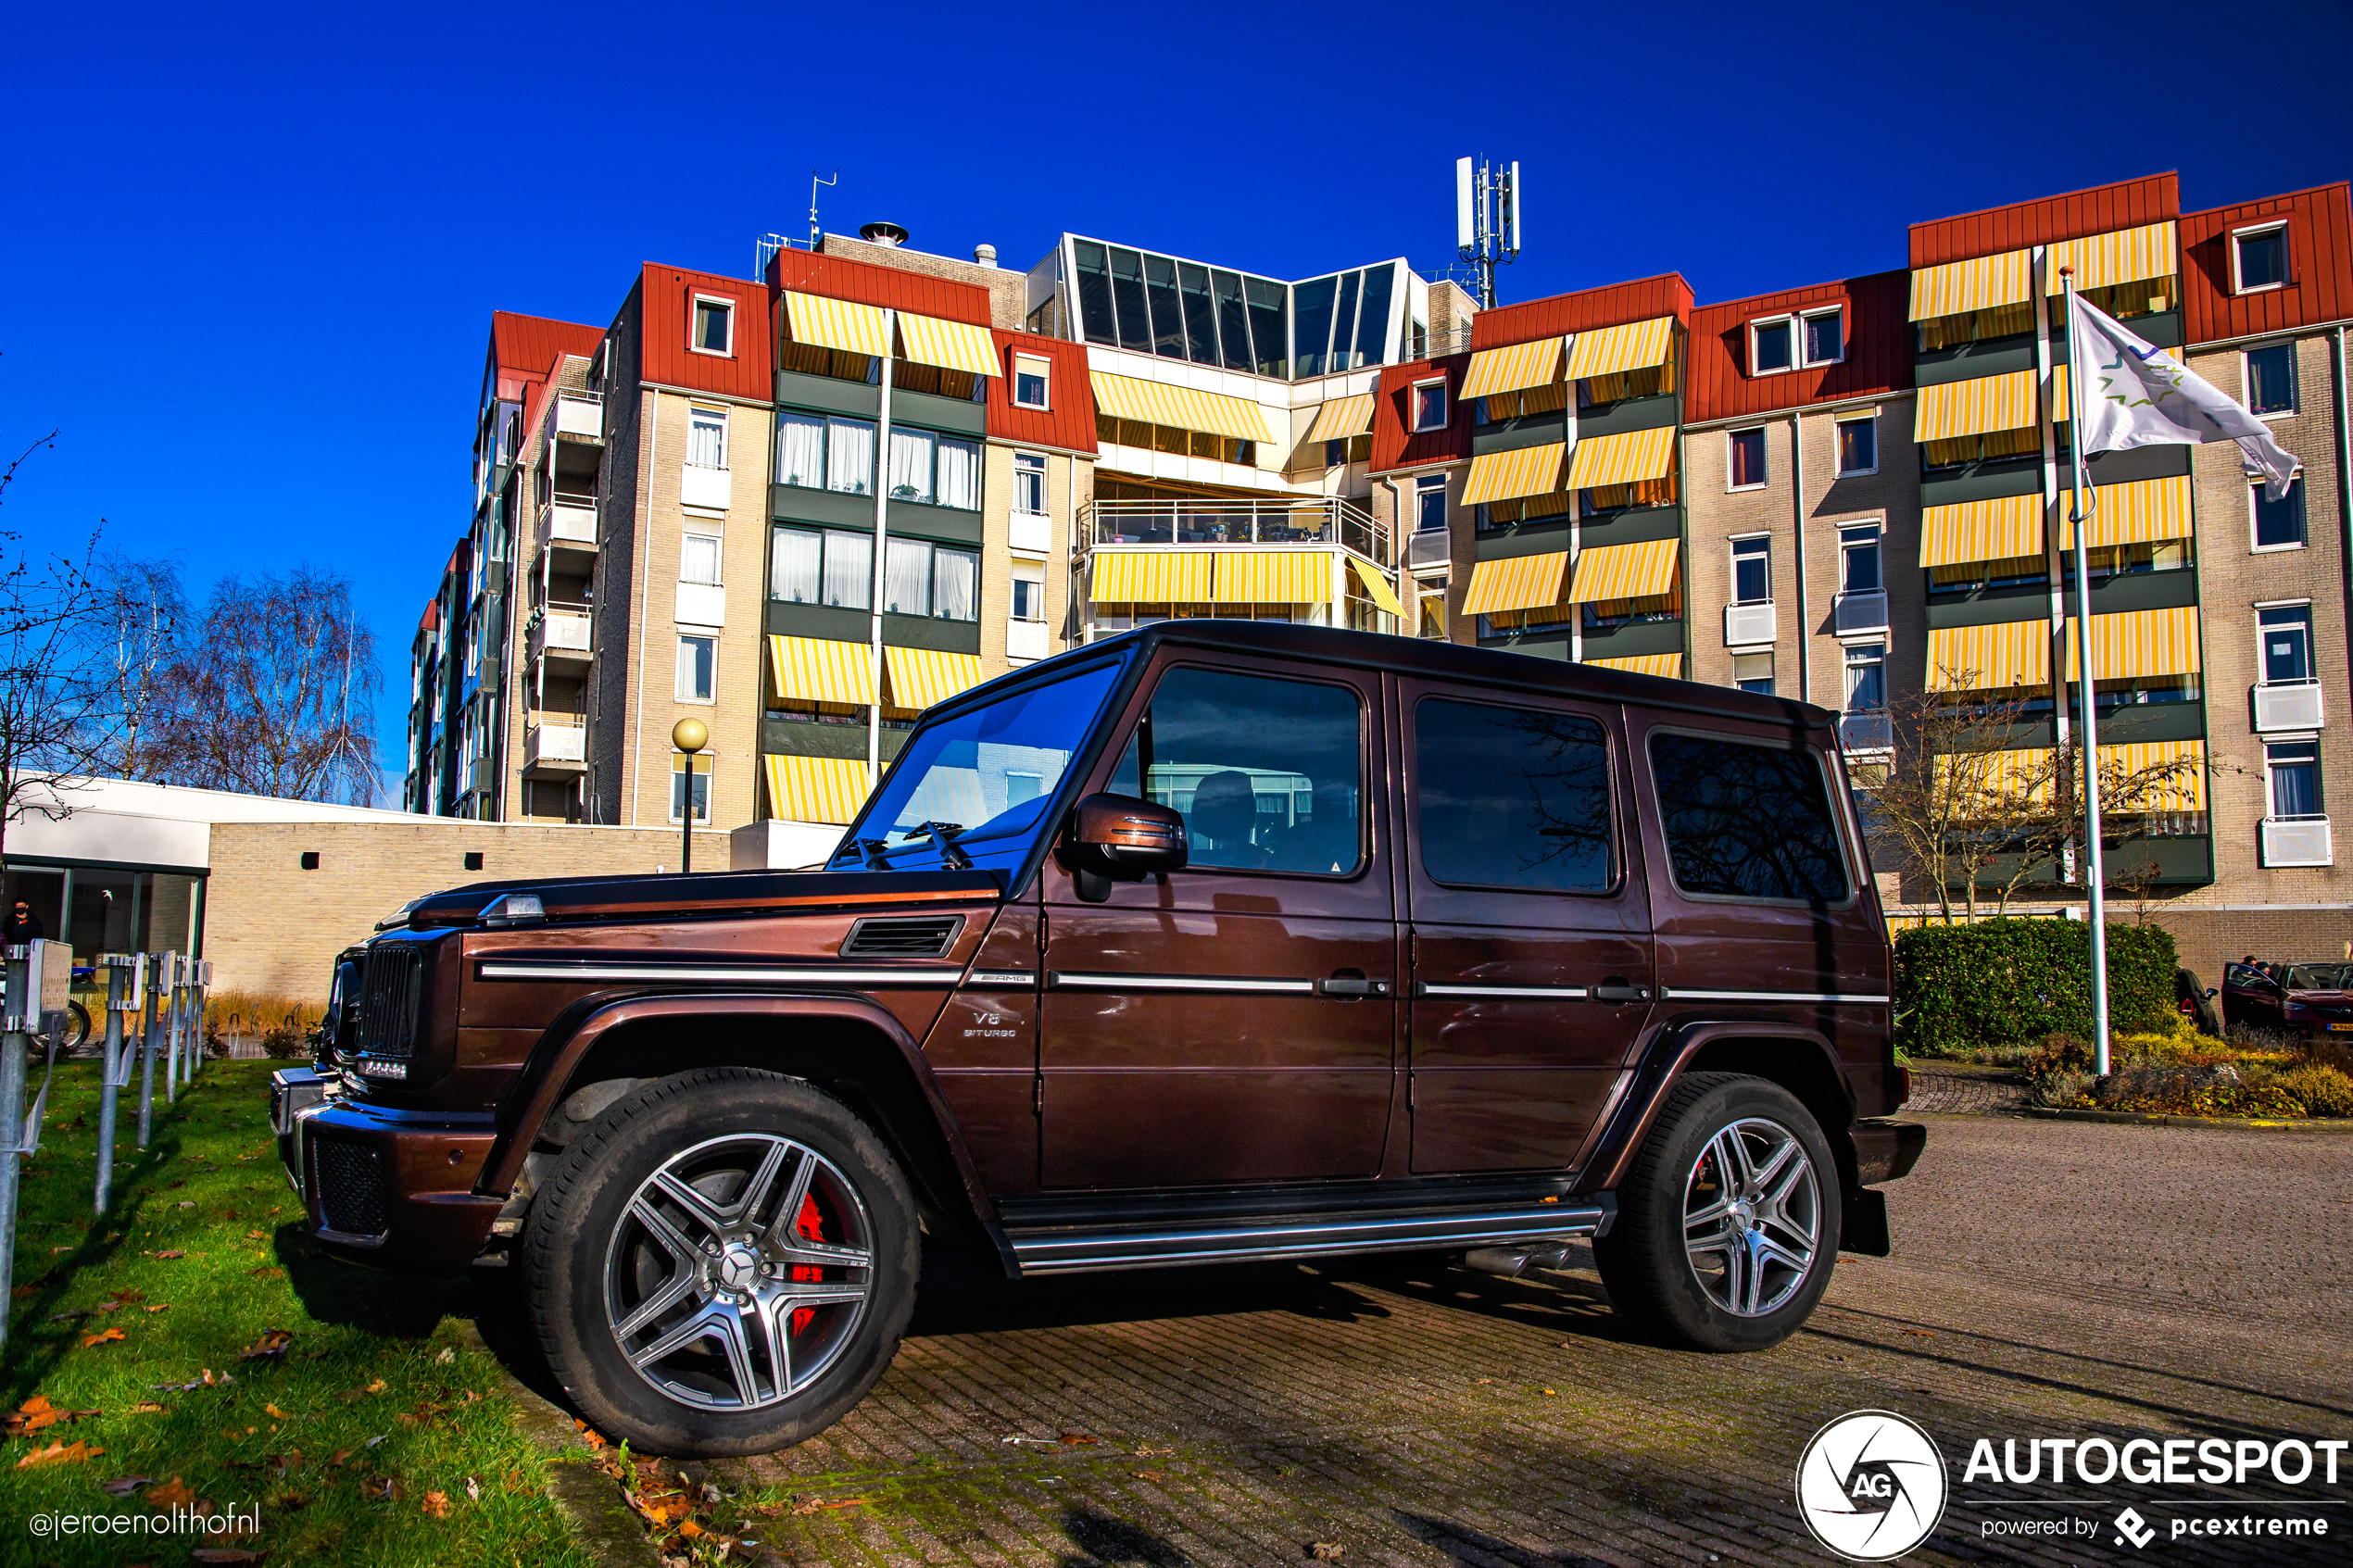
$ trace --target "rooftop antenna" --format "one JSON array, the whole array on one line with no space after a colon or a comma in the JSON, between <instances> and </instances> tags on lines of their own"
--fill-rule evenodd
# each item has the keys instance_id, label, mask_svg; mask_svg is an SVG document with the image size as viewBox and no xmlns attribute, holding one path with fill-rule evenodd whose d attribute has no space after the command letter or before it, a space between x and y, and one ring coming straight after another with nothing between
<instances>
[{"instance_id":1,"label":"rooftop antenna","mask_svg":"<svg viewBox=\"0 0 2353 1568\"><path fill-rule=\"evenodd\" d=\"M777 253L799 242L772 232L756 241L753 277L765 279L769 263ZM822 231L818 222L817 187L837 183L839 171L837 168L832 177L824 177L812 169L812 198L809 215L809 235L805 248L815 252L822 238Z\"/></svg>"},{"instance_id":2,"label":"rooftop antenna","mask_svg":"<svg viewBox=\"0 0 2353 1568\"><path fill-rule=\"evenodd\" d=\"M1467 157L1458 159L1456 169L1457 241L1459 258L1477 270L1479 309L1492 308L1496 305L1495 266L1516 260L1521 246L1521 205L1520 165L1516 159L1506 166Z\"/></svg>"},{"instance_id":3,"label":"rooftop antenna","mask_svg":"<svg viewBox=\"0 0 2353 1568\"><path fill-rule=\"evenodd\" d=\"M809 248L814 252L823 234L818 220L818 186L823 185L830 186L837 183L839 171L837 168L832 177L821 177L812 169L812 199L810 210L810 231Z\"/></svg>"}]
</instances>

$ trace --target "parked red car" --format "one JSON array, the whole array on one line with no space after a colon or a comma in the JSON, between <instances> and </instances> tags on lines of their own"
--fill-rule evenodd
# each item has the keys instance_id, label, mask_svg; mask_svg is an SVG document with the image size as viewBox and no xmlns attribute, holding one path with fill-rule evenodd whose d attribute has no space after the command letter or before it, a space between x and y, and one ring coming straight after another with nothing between
<instances>
[{"instance_id":1,"label":"parked red car","mask_svg":"<svg viewBox=\"0 0 2353 1568\"><path fill-rule=\"evenodd\" d=\"M2267 966L2234 963L2226 966L2221 995L2227 1022L2293 1035L2353 1034L2353 965L2335 961Z\"/></svg>"}]
</instances>

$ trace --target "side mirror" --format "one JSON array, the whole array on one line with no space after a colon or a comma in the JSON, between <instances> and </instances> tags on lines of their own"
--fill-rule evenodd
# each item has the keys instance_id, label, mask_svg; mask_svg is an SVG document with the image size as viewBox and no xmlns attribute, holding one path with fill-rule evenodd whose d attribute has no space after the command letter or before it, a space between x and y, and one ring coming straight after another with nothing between
<instances>
[{"instance_id":1,"label":"side mirror","mask_svg":"<svg viewBox=\"0 0 2353 1568\"><path fill-rule=\"evenodd\" d=\"M1174 809L1143 799L1101 792L1082 798L1073 809L1056 856L1073 875L1075 891L1085 901L1101 902L1108 897L1111 883L1140 881L1151 875L1181 870L1188 862L1188 842L1184 820Z\"/></svg>"},{"instance_id":2,"label":"side mirror","mask_svg":"<svg viewBox=\"0 0 2353 1568\"><path fill-rule=\"evenodd\" d=\"M2219 994L2216 988L2209 987L2205 990L2205 996L2208 998L2213 998Z\"/></svg>"}]
</instances>

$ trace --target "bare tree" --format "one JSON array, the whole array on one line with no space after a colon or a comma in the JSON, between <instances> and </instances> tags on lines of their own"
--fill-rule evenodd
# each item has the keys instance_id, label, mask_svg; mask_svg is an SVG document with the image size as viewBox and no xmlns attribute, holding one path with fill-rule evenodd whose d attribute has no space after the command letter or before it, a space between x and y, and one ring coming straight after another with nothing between
<instances>
[{"instance_id":1,"label":"bare tree","mask_svg":"<svg viewBox=\"0 0 2353 1568\"><path fill-rule=\"evenodd\" d=\"M378 786L373 741L373 699L381 683L371 634L354 611L347 578L304 565L289 572L225 577L214 586L199 626L175 649L165 677L173 696L159 740L172 780L189 784L290 798L371 804Z\"/></svg>"},{"instance_id":2,"label":"bare tree","mask_svg":"<svg viewBox=\"0 0 2353 1568\"><path fill-rule=\"evenodd\" d=\"M172 657L188 612L176 563L170 560L146 560L117 556L107 558L99 571L92 633L99 643L93 655L110 673L112 718L111 747L103 759L105 771L120 778L155 781L167 778L168 756L162 742L158 681Z\"/></svg>"}]
</instances>

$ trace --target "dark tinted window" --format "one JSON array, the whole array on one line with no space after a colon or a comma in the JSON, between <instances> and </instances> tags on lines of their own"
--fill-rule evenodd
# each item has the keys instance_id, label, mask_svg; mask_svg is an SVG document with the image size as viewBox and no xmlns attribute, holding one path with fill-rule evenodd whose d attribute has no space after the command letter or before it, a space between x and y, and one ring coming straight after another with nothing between
<instances>
[{"instance_id":1,"label":"dark tinted window","mask_svg":"<svg viewBox=\"0 0 2353 1568\"><path fill-rule=\"evenodd\" d=\"M1811 753L1718 738L1661 734L1651 738L1653 770L1674 880L1685 893L1763 899L1832 901L1846 897L1848 883L1822 767Z\"/></svg>"},{"instance_id":2,"label":"dark tinted window","mask_svg":"<svg viewBox=\"0 0 2353 1568\"><path fill-rule=\"evenodd\" d=\"M1453 884L1579 892L1604 891L1613 884L1609 754L1602 727L1589 719L1432 698L1417 704L1415 713L1417 773L1416 822L1424 868L1435 881Z\"/></svg>"}]
</instances>

